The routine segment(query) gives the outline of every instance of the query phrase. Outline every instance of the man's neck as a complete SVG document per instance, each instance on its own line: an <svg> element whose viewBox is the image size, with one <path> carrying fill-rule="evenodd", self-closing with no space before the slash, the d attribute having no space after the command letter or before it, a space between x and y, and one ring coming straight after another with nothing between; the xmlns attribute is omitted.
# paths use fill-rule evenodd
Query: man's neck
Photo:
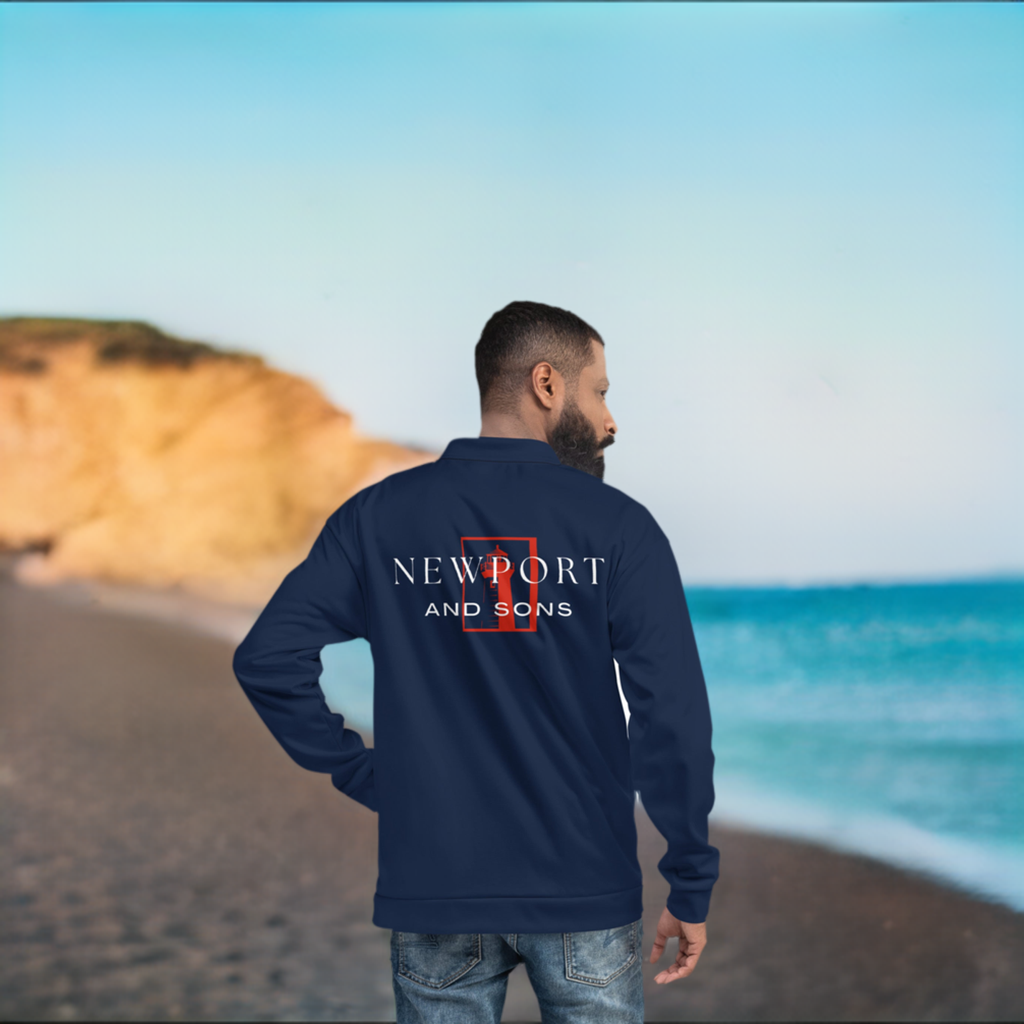
<svg viewBox="0 0 1024 1024"><path fill-rule="evenodd" d="M548 438L540 424L529 425L520 418L505 414L488 414L483 417L479 437L490 437L531 438L547 442Z"/></svg>

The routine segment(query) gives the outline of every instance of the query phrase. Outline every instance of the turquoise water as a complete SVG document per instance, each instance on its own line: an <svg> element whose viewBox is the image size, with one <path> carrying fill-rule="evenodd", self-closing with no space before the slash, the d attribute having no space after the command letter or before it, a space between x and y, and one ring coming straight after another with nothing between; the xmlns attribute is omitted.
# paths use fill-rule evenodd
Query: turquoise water
<svg viewBox="0 0 1024 1024"><path fill-rule="evenodd" d="M869 854L925 872L1024 911L1024 581L804 589L687 589L712 708L716 762L716 816Z"/></svg>
<svg viewBox="0 0 1024 1024"><path fill-rule="evenodd" d="M1024 580L932 584L796 588L686 588L710 698L714 727L716 802L711 818L815 840L837 848L866 853L918 871L1024 911ZM331 706L345 713L353 726L372 729L372 658L365 640L324 649L324 688Z"/></svg>

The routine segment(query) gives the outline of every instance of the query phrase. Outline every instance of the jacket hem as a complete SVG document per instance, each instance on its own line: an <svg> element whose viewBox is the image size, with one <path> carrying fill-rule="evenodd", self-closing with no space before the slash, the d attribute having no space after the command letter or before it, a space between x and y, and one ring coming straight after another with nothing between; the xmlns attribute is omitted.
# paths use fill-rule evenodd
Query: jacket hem
<svg viewBox="0 0 1024 1024"><path fill-rule="evenodd" d="M461 934L558 933L609 929L632 923L643 916L642 885L624 890L588 896L526 896L437 899L398 899L375 894L372 922L375 926L401 931L436 934Z"/></svg>

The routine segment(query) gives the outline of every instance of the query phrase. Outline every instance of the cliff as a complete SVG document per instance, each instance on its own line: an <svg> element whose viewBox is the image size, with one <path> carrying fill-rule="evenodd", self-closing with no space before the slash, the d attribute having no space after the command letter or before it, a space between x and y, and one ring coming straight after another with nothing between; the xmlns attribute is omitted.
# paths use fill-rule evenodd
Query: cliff
<svg viewBox="0 0 1024 1024"><path fill-rule="evenodd" d="M77 577L182 589L224 600L260 605L307 552L328 515L353 493L391 473L438 458L437 454L361 436L348 413L333 406L310 381L269 367L259 356L172 337L145 323L25 317L0 319L0 548L35 552L19 561L17 572L25 581L41 583Z"/></svg>

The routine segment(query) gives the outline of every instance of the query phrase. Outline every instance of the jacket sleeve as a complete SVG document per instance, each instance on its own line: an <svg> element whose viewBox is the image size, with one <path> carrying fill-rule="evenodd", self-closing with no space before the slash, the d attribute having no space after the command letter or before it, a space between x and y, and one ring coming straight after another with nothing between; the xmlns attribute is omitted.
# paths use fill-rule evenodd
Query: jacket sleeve
<svg viewBox="0 0 1024 1024"><path fill-rule="evenodd" d="M708 816L714 802L712 728L708 696L680 575L670 542L648 510L638 503L627 511L621 552L609 583L609 622L613 656L618 663L621 686L630 711L628 731L633 784L650 819L669 845L657 867L672 887L666 904L671 914L685 922L702 924L707 918L712 888L719 875L719 850L708 843Z"/></svg>
<svg viewBox="0 0 1024 1024"><path fill-rule="evenodd" d="M287 575L233 655L233 671L258 714L291 758L307 770L330 773L335 787L371 810L377 810L373 770L373 748L366 748L359 732L345 726L344 716L329 710L319 681L323 668L320 654L323 646L369 636L362 584L356 566L362 566L351 525L353 507L350 500L328 519L305 560Z"/></svg>

